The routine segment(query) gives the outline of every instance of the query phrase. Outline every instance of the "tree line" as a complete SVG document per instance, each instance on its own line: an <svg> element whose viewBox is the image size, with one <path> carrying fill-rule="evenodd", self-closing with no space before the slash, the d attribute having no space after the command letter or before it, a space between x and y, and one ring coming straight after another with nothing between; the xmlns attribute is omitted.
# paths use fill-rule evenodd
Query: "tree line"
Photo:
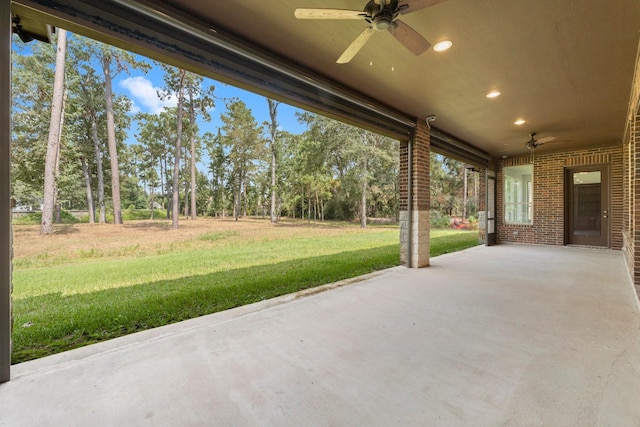
<svg viewBox="0 0 640 427"><path fill-rule="evenodd" d="M195 219L204 215L239 218L251 215L268 216L274 223L284 216L315 221L328 219L359 220L364 228L369 217L396 218L398 208L398 142L309 112L298 113L298 121L307 127L301 134L292 134L281 128L278 118L279 100L265 99L270 119L259 124L248 105L238 98L218 99L213 85L202 77L186 70L140 58L128 52L58 29L54 43L22 45L14 40L13 67L12 194L19 204L42 205L41 235L51 233L56 214L62 207L88 210L90 222L123 224L123 208L148 209L150 218L161 214L171 219L173 228L178 229L180 217ZM147 73L153 67L162 71L164 85L158 92L159 98L175 100L175 107L165 107L160 113L132 113L132 101L112 88L114 79L124 73ZM217 104L225 104L220 119L222 125L214 131L202 131L198 126L211 120L211 113ZM135 122L137 130L133 139L131 128Z"/></svg>

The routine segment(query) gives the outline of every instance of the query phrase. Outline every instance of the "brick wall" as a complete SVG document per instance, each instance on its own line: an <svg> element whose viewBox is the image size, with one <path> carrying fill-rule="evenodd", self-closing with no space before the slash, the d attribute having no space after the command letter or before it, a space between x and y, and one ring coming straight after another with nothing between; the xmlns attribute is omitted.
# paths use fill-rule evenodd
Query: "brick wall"
<svg viewBox="0 0 640 427"><path fill-rule="evenodd" d="M637 181L640 177L640 171L637 169L640 164L640 115L635 115L630 118L630 133L628 143L628 151L625 153L627 158L629 170L629 179L627 187L628 195L629 213L625 230L625 236L627 239L627 258L630 268L630 272L638 294L640 295L640 233L637 226L640 225L640 185L637 185Z"/></svg>
<svg viewBox="0 0 640 427"><path fill-rule="evenodd" d="M633 190L634 186L633 177L633 172L635 169L634 157L630 154L633 147L630 139L625 139L623 146L623 235L623 248L627 267L632 277L634 273L634 245L632 232L633 226L633 217L631 209L633 205Z"/></svg>
<svg viewBox="0 0 640 427"><path fill-rule="evenodd" d="M565 245L565 168L569 167L591 165L609 165L611 188L610 222L611 226L611 248L621 249L623 245L624 194L623 189L623 145L606 147L559 153L535 153L534 168L533 224L504 224L503 219L503 176L502 171L504 167L531 164L531 155L527 156L500 160L497 178L497 203L498 241L534 244Z"/></svg>

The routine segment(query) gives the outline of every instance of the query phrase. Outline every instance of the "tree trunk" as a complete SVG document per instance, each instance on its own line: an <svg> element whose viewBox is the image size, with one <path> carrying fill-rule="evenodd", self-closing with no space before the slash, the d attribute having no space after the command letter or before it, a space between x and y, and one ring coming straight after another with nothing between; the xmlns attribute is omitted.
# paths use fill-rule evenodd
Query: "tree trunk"
<svg viewBox="0 0 640 427"><path fill-rule="evenodd" d="M226 212L227 203L226 192L224 186L224 182L221 180L220 190L221 192L222 213L222 217L224 220L227 216L227 210Z"/></svg>
<svg viewBox="0 0 640 427"><path fill-rule="evenodd" d="M467 170L464 164L462 165L463 171L463 197L462 218L462 219L463 224L467 216L467 193L468 191Z"/></svg>
<svg viewBox="0 0 640 427"><path fill-rule="evenodd" d="M56 203L54 208L55 216L55 223L59 224L62 223L61 207L60 203Z"/></svg>
<svg viewBox="0 0 640 427"><path fill-rule="evenodd" d="M242 191L243 211L243 218L247 217L248 206L248 202L247 198L245 177L243 175L242 187Z"/></svg>
<svg viewBox="0 0 640 427"><path fill-rule="evenodd" d="M234 205L233 209L234 217L235 221L238 221L240 215L241 197L242 175L241 170L236 173L236 179L235 177L236 182L234 186Z"/></svg>
<svg viewBox="0 0 640 427"><path fill-rule="evenodd" d="M60 202L58 199L59 194L58 193L57 183L59 182L60 172L60 159L62 148L62 131L64 128L64 116L66 97L66 91L64 92L62 103L62 111L61 111L59 127L60 131L58 137L58 147L56 156L55 171L55 178L56 186L54 194L55 218L55 223L60 224L62 223L61 206Z"/></svg>
<svg viewBox="0 0 640 427"><path fill-rule="evenodd" d="M189 209L190 199L190 195L189 182L185 180L184 187L184 195L185 193L184 201L184 215L186 219L189 219L190 212ZM186 169L186 164L185 166L185 171Z"/></svg>
<svg viewBox="0 0 640 427"><path fill-rule="evenodd" d="M238 182L234 187L234 192L233 209L233 213L235 221L238 221L239 215L239 209L240 185Z"/></svg>
<svg viewBox="0 0 640 427"><path fill-rule="evenodd" d="M47 235L51 233L53 228L53 214L55 199L56 187L55 176L56 160L58 154L61 130L60 128L62 113L62 107L64 91L64 72L66 52L66 31L59 28L58 33L56 59L56 63L51 111L50 127L49 131L45 164L43 208L40 235Z"/></svg>
<svg viewBox="0 0 640 427"><path fill-rule="evenodd" d="M314 222L318 220L319 218L319 202L318 193L316 189L315 194L314 213Z"/></svg>
<svg viewBox="0 0 640 427"><path fill-rule="evenodd" d="M102 155L99 138L98 137L97 126L95 112L91 112L92 139L94 144L94 148L96 160L96 169L98 185L97 191L99 214L99 224L106 224L106 211L104 197L104 176L102 159Z"/></svg>
<svg viewBox="0 0 640 427"><path fill-rule="evenodd" d="M108 148L110 159L111 171L112 199L114 215L114 223L119 225L123 223L122 216L120 194L120 183L117 144L115 130L115 121L113 105L112 83L110 71L111 61L110 57L104 52L102 59L102 65L105 78L106 117L107 119L107 132Z"/></svg>
<svg viewBox="0 0 640 427"><path fill-rule="evenodd" d="M179 227L178 221L179 213L179 179L180 159L182 147L182 131L183 125L182 118L183 114L184 82L186 71L182 69L180 71L180 80L178 93L177 114L177 130L176 147L174 163L173 180L172 212L172 228L176 231Z"/></svg>
<svg viewBox="0 0 640 427"><path fill-rule="evenodd" d="M88 208L89 222L91 224L95 223L95 209L92 192L91 182L91 178L88 167L86 159L83 155L81 158L81 163L85 184Z"/></svg>
<svg viewBox="0 0 640 427"><path fill-rule="evenodd" d="M150 208L151 210L150 215L150 219L153 220L154 218L154 203L155 205L154 196L154 186L152 185L150 189Z"/></svg>
<svg viewBox="0 0 640 427"><path fill-rule="evenodd" d="M271 174L271 223L277 223L278 219L277 211L277 207L276 202L277 204L276 171L276 154L275 149L272 149Z"/></svg>
<svg viewBox="0 0 640 427"><path fill-rule="evenodd" d="M270 146L271 152L271 200L270 217L271 223L277 223L276 203L277 199L276 176L276 169L277 163L276 154L277 122L277 109L280 102L267 98L271 122L270 123L271 142Z"/></svg>
<svg viewBox="0 0 640 427"><path fill-rule="evenodd" d="M190 134L190 152L191 192L191 219L194 220L197 218L196 203L196 163L195 140L195 115L193 105L193 94L194 93L190 92L190 126L192 126L192 131Z"/></svg>
<svg viewBox="0 0 640 427"><path fill-rule="evenodd" d="M367 177L368 169L368 159L366 157L363 164L363 181L362 185L361 206L361 228L367 228L367 197L368 181Z"/></svg>
<svg viewBox="0 0 640 427"><path fill-rule="evenodd" d="M309 191L308 194L308 215L307 220L308 218L308 223L310 223L311 215L311 210L312 198L311 191Z"/></svg>
<svg viewBox="0 0 640 427"><path fill-rule="evenodd" d="M169 189L167 159L166 149L165 153L161 161L161 180L162 202L162 210L166 209L166 214L168 220L171 212L168 203L169 197Z"/></svg>

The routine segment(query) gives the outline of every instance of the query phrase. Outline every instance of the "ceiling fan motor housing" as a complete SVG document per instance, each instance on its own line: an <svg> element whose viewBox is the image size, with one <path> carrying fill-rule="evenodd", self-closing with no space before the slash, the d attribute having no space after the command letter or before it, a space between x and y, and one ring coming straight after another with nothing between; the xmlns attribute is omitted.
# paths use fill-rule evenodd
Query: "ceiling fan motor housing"
<svg viewBox="0 0 640 427"><path fill-rule="evenodd" d="M372 0L365 6L364 12L368 15L365 20L370 23L375 30L380 31L384 31L397 26L394 21L398 16L400 11L398 8L398 0L390 0L386 3L378 1Z"/></svg>

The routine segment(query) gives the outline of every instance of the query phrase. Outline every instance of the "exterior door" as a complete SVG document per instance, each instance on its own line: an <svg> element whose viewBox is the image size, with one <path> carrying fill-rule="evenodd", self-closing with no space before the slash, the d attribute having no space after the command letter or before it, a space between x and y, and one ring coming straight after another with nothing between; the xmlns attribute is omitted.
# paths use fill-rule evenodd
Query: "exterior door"
<svg viewBox="0 0 640 427"><path fill-rule="evenodd" d="M568 244L609 247L610 228L609 173L608 166L601 166L571 168L566 170L567 196L567 240Z"/></svg>
<svg viewBox="0 0 640 427"><path fill-rule="evenodd" d="M487 221L486 230L487 236L486 245L489 246L495 245L497 240L496 237L496 227L495 223L496 207L496 181L495 177L488 177L487 182Z"/></svg>

